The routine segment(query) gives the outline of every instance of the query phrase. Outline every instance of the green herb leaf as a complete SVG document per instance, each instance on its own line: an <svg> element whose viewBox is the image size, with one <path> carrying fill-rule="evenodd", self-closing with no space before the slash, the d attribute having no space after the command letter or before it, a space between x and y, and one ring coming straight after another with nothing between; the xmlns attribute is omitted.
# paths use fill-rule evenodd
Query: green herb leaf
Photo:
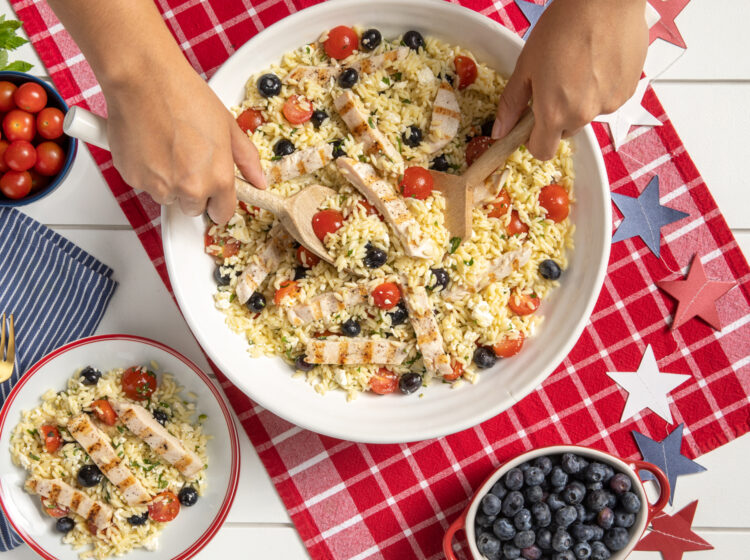
<svg viewBox="0 0 750 560"><path fill-rule="evenodd" d="M467 266L472 266L474 264L474 260L473 257L468 261L464 261L464 264Z"/></svg>
<svg viewBox="0 0 750 560"><path fill-rule="evenodd" d="M36 461L40 461L40 457L39 457L32 453L29 453L28 455L31 459Z"/></svg>
<svg viewBox="0 0 750 560"><path fill-rule="evenodd" d="M397 72L391 75L391 77L396 81L401 81L402 79L402 74L401 72Z"/></svg>
<svg viewBox="0 0 750 560"><path fill-rule="evenodd" d="M372 117L369 117L368 120L368 124L370 127L371 128L375 128Z"/></svg>
<svg viewBox="0 0 750 560"><path fill-rule="evenodd" d="M205 414L200 414L198 418L198 421L201 422L205 421L207 419L207 415Z"/></svg>
<svg viewBox="0 0 750 560"><path fill-rule="evenodd" d="M271 161L276 161L280 160L282 156L275 155L271 157Z"/></svg>
<svg viewBox="0 0 750 560"><path fill-rule="evenodd" d="M456 251L461 243L462 239L459 237L452 237L450 240L450 249L449 253L452 254Z"/></svg>
<svg viewBox="0 0 750 560"><path fill-rule="evenodd" d="M20 61L15 61L2 68L2 70L14 71L21 72L27 72L34 66L28 62Z"/></svg>
<svg viewBox="0 0 750 560"><path fill-rule="evenodd" d="M366 163L368 160L366 156L361 154L358 157L359 161Z"/></svg>
<svg viewBox="0 0 750 560"><path fill-rule="evenodd" d="M389 78L384 76L381 81L387 85L390 85L390 80Z"/></svg>
<svg viewBox="0 0 750 560"><path fill-rule="evenodd" d="M410 104L413 102L409 99L405 98L401 98L401 102L405 104Z"/></svg>

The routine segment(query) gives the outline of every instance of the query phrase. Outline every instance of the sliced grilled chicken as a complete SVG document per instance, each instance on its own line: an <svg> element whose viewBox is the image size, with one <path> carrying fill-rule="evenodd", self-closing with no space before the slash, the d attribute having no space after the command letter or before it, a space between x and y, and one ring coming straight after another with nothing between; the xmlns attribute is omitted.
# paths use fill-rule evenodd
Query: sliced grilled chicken
<svg viewBox="0 0 750 560"><path fill-rule="evenodd" d="M429 153L433 153L441 149L455 137L459 129L461 115L459 105L456 96L452 87L447 81L442 81L436 95L433 104L433 109L429 132L425 144Z"/></svg>
<svg viewBox="0 0 750 560"><path fill-rule="evenodd" d="M362 286L344 290L340 292L326 292L312 298L309 303L299 304L287 309L287 314L288 318L293 325L297 327L307 324L316 320L329 319L335 314L345 309L365 302L368 294L366 287Z"/></svg>
<svg viewBox="0 0 750 560"><path fill-rule="evenodd" d="M372 119L352 91L347 90L334 99L334 105L347 126L357 140L363 144L367 153L372 154L383 153L393 162L403 162L402 157L391 143L380 130L370 124Z"/></svg>
<svg viewBox="0 0 750 560"><path fill-rule="evenodd" d="M424 286L409 286L407 278L402 278L401 285L402 294L408 311L410 321L414 329L417 339L417 345L422 355L425 366L428 372L440 376L452 374L452 369L449 356L444 349L444 342L428 298L427 292Z"/></svg>
<svg viewBox="0 0 750 560"><path fill-rule="evenodd" d="M68 431L84 449L106 477L117 487L126 502L130 505L138 505L150 502L151 496L117 455L106 434L95 425L87 414L83 413L70 419L67 425Z"/></svg>
<svg viewBox="0 0 750 560"><path fill-rule="evenodd" d="M291 238L278 221L268 233L267 240L251 258L250 262L243 271L238 280L235 290L239 303L244 304L261 285L268 274L279 266L289 246Z"/></svg>
<svg viewBox="0 0 750 560"><path fill-rule="evenodd" d="M515 270L525 265L531 257L531 249L525 246L520 248L503 254L490 261L478 284L470 288L463 287L455 284L444 293L443 298L447 301L451 302L456 301L467 295L478 293L491 284L502 280L508 276Z"/></svg>
<svg viewBox="0 0 750 560"><path fill-rule="evenodd" d="M111 508L105 504L94 500L84 493L72 487L60 479L43 479L36 477L30 477L24 484L28 490L72 511L94 524L99 531L108 527L111 523L113 512Z"/></svg>
<svg viewBox="0 0 750 560"><path fill-rule="evenodd" d="M474 206L480 206L495 199L507 181L510 171L507 169L503 170L499 170L490 175L483 183L474 187L473 194L473 200Z"/></svg>
<svg viewBox="0 0 750 560"><path fill-rule="evenodd" d="M376 207L386 220L394 229L402 244L406 253L410 256L421 258L431 258L435 256L438 249L433 241L423 236L418 223L407 207L402 197L397 193L392 185L381 178L370 164L359 162L351 158L341 157L336 160L338 168L347 180L364 195L371 204Z"/></svg>
<svg viewBox="0 0 750 560"><path fill-rule="evenodd" d="M269 185L275 184L295 178L315 171L323 167L332 160L333 146L327 142L319 145L296 151L291 154L284 156L279 160L266 163L265 176L266 180Z"/></svg>
<svg viewBox="0 0 750 560"><path fill-rule="evenodd" d="M404 59L408 56L410 49L407 47L399 47L399 48L376 55L361 59L345 67L346 68L352 68L357 69L358 73L367 75L375 72L383 68L390 66L396 62Z"/></svg>
<svg viewBox="0 0 750 560"><path fill-rule="evenodd" d="M391 65L397 61L402 60L410 53L408 47L400 47L391 51L361 59L347 66L299 66L295 68L284 77L282 81L286 84L300 84L309 80L313 80L321 85L327 85L332 79L336 79L345 68L354 68L359 73L369 74Z"/></svg>
<svg viewBox="0 0 750 560"><path fill-rule="evenodd" d="M329 364L348 365L361 364L400 365L407 356L406 344L396 341L374 338L329 337L324 340L318 339L311 340L307 343L305 360L312 364Z"/></svg>
<svg viewBox="0 0 750 560"><path fill-rule="evenodd" d="M178 469L188 479L193 478L202 470L204 466L201 460L193 451L185 449L181 442L156 421L150 412L140 405L124 402L114 402L110 404L128 429L150 446L158 455Z"/></svg>

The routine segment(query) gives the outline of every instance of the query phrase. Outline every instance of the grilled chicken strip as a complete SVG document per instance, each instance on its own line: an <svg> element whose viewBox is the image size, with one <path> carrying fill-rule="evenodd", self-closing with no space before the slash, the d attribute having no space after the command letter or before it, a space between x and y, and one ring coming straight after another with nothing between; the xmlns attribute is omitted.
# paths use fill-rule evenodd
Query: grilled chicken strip
<svg viewBox="0 0 750 560"><path fill-rule="evenodd" d="M345 309L365 302L368 294L367 290L363 285L358 287L344 290L340 292L326 292L312 298L309 303L299 304L287 309L287 314L288 318L293 325L297 327L307 324L316 320L329 319L335 314Z"/></svg>
<svg viewBox="0 0 750 560"><path fill-rule="evenodd" d="M477 285L470 288L463 287L455 284L444 293L443 297L446 301L453 302L458 300L465 296L480 292L492 283L501 281L508 276L515 270L525 265L531 257L531 249L525 246L518 249L510 251L501 255L490 261L485 271Z"/></svg>
<svg viewBox="0 0 750 560"><path fill-rule="evenodd" d="M406 253L411 257L430 258L436 255L438 250L433 241L427 238L419 240L422 236L420 226L407 207L403 199L395 190L391 184L381 178L370 164L359 162L351 158L341 157L336 160L338 167L345 178L363 194L372 205L376 207L386 220L394 229L402 244Z"/></svg>
<svg viewBox="0 0 750 560"><path fill-rule="evenodd" d="M107 528L111 523L113 512L110 507L93 499L59 479L43 479L36 477L31 477L26 481L25 486L31 492L37 494L71 510L93 524L99 531Z"/></svg>
<svg viewBox="0 0 750 560"><path fill-rule="evenodd" d="M404 59L408 56L410 49L407 47L400 47L393 50L361 59L345 67L346 68L354 68L361 74L371 74L383 68L390 66L396 62Z"/></svg>
<svg viewBox="0 0 750 560"><path fill-rule="evenodd" d="M177 438L172 435L162 426L157 422L149 411L140 405L124 402L114 402L110 404L128 429L150 446L159 456L174 466L188 479L193 478L203 469L204 465L198 456L192 451L186 449Z"/></svg>
<svg viewBox="0 0 750 560"><path fill-rule="evenodd" d="M406 344L396 341L374 338L329 337L324 340L320 339L312 339L307 343L305 360L312 364L335 364L342 365L363 364L400 365L406 357Z"/></svg>
<svg viewBox="0 0 750 560"><path fill-rule="evenodd" d="M456 96L452 87L447 81L442 81L433 103L433 109L429 132L425 145L429 153L433 153L441 149L455 137L459 129L461 115L459 105Z"/></svg>
<svg viewBox="0 0 750 560"><path fill-rule="evenodd" d="M347 90L334 99L334 105L347 126L357 140L363 144L367 153L372 154L383 153L393 162L403 162L400 154L380 130L370 124L372 119L352 91Z"/></svg>
<svg viewBox="0 0 750 560"><path fill-rule="evenodd" d="M444 349L444 342L428 298L427 292L424 286L409 286L407 278L402 278L401 285L402 294L408 311L410 321L414 329L417 339L417 345L420 350L427 371L438 376L448 375L452 373L452 369L449 356Z"/></svg>
<svg viewBox="0 0 750 560"><path fill-rule="evenodd" d="M409 53L408 47L400 47L398 48L378 55L374 55L357 61L347 66L329 66L325 67L317 66L299 66L294 69L285 76L282 81L286 84L300 84L309 80L313 80L322 85L326 85L331 80L336 78L347 68L353 68L360 73L369 74L391 65L395 62L404 59Z"/></svg>
<svg viewBox="0 0 750 560"><path fill-rule="evenodd" d="M252 256L250 262L243 271L238 280L235 290L239 303L244 304L261 285L268 274L279 266L289 246L291 238L278 221L268 233L266 242L260 246L256 254Z"/></svg>
<svg viewBox="0 0 750 560"><path fill-rule="evenodd" d="M150 501L151 496L117 455L106 434L95 425L87 414L83 413L69 419L67 426L69 432L84 449L104 475L117 487L128 505L141 505Z"/></svg>
<svg viewBox="0 0 750 560"><path fill-rule="evenodd" d="M271 185L292 179L305 174L311 173L323 167L333 159L333 146L327 142L319 145L296 151L291 154L284 156L279 160L266 163L265 177L268 185Z"/></svg>

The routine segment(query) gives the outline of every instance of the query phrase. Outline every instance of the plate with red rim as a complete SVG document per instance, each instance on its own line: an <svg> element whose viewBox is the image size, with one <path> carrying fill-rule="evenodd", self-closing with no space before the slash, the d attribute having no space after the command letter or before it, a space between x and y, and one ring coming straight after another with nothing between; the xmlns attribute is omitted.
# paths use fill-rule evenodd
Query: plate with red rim
<svg viewBox="0 0 750 560"><path fill-rule="evenodd" d="M209 438L207 449L208 462L206 491L195 506L181 508L180 514L159 535L159 547L153 552L138 547L125 555L130 560L165 559L184 560L193 556L209 542L223 524L235 497L240 473L240 454L238 433L227 404L214 382L191 361L175 350L156 341L132 335L115 334L90 337L72 342L48 354L29 369L9 394L0 413L0 506L15 530L35 552L47 559L78 559L78 553L70 545L64 544L52 518L42 513L39 498L27 493L23 488L27 472L12 463L9 446L10 435L21 416L21 412L37 406L43 393L50 389L61 390L74 372L90 364L102 371L135 365L147 365L154 361L160 366L158 372L170 372L183 390L183 394L195 393L197 410L206 416L202 427Z"/></svg>

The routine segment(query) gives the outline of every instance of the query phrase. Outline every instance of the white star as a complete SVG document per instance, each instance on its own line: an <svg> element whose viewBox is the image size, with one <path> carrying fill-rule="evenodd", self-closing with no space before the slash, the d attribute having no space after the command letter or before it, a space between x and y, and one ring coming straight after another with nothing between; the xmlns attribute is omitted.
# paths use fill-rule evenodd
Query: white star
<svg viewBox="0 0 750 560"><path fill-rule="evenodd" d="M654 355L652 347L648 345L645 351L637 372L607 372L607 375L628 392L628 398L622 415L621 422L632 417L643 409L648 408L657 414L671 425L672 418L669 408L668 393L689 379L691 375L660 373Z"/></svg>
<svg viewBox="0 0 750 560"><path fill-rule="evenodd" d="M611 135L616 151L622 145L632 125L657 126L663 124L642 106L641 102L645 92L649 84L649 78L644 78L639 81L634 95L617 110L612 113L596 117L594 121L605 123L609 125Z"/></svg>

